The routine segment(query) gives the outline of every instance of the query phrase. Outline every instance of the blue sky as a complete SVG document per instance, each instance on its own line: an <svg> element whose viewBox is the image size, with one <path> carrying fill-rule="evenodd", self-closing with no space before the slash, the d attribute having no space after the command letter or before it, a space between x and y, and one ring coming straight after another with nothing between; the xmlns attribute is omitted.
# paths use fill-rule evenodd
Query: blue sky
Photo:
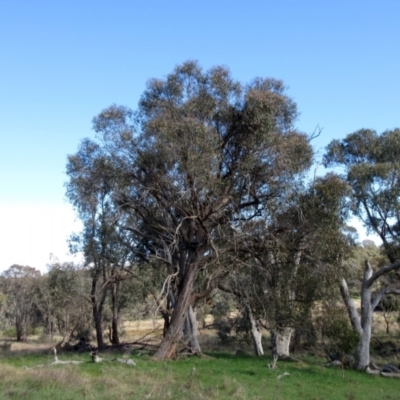
<svg viewBox="0 0 400 400"><path fill-rule="evenodd" d="M323 130L322 135L313 141L318 155L331 140L364 127L381 131L400 126L400 2L394 1L253 0L175 1L149 0L145 1L61 0L57 1L16 0L0 2L0 272L14 263L30 265L43 270L51 253L62 261L68 259L66 239L71 231L79 229L79 224L64 197L66 155L76 151L81 138L95 135L91 129L91 119L104 108L114 103L135 108L149 78L166 76L178 63L195 58L205 68L221 64L229 67L236 79L246 82L257 76L281 78L288 87L288 94L296 101L301 114L298 123L298 128L310 134L318 124Z"/></svg>

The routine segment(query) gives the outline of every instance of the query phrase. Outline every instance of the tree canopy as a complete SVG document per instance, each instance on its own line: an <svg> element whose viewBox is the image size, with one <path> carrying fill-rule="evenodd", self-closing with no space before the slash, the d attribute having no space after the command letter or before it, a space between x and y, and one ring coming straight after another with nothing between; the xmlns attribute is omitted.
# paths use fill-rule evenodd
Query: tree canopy
<svg viewBox="0 0 400 400"><path fill-rule="evenodd" d="M98 141L85 139L77 154L69 156L67 170L70 180L67 186L69 198L78 209L89 215L95 198L107 194L107 205L115 210L115 218L122 221L122 228L130 233L132 241L130 248L139 259L146 260L153 256L163 261L176 283L176 291L170 295L174 310L171 319L171 328L167 334L158 354L159 358L169 357L174 351L174 346L184 321L198 271L208 265L217 265L220 245L228 243L234 227L246 221L262 218L268 223L287 196L301 183L300 177L311 165L313 155L308 136L295 129L294 124L297 117L296 105L285 93L285 88L281 80L257 78L245 85L234 80L226 68L219 66L204 72L196 62L187 62L177 67L165 80L155 79L149 81L136 111L114 105L101 112L93 121Z"/></svg>
<svg viewBox="0 0 400 400"><path fill-rule="evenodd" d="M352 188L353 210L356 216L360 218L368 229L380 237L385 248L386 253L390 261L394 262L399 257L400 231L400 129L388 130L379 135L375 130L362 129L351 134L347 135L344 139L332 141L327 148L327 152L324 157L325 166L332 166L336 165L344 167L346 176L344 178Z"/></svg>

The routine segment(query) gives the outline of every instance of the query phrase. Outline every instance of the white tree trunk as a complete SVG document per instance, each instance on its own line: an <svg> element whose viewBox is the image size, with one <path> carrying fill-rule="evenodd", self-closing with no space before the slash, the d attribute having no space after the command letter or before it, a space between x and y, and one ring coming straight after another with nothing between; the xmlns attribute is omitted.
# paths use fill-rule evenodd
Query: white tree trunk
<svg viewBox="0 0 400 400"><path fill-rule="evenodd" d="M256 320L255 319L250 307L248 305L247 310L249 319L251 327L251 334L253 341L254 348L255 354L256 356L260 356L264 355L264 352L262 342L262 335L260 331Z"/></svg>
<svg viewBox="0 0 400 400"><path fill-rule="evenodd" d="M290 327L280 327L274 329L271 333L271 338L272 350L273 356L277 356L279 358L290 358L290 342L292 334L294 329Z"/></svg>
<svg viewBox="0 0 400 400"><path fill-rule="evenodd" d="M188 338L188 346L193 350L196 352L201 353L201 349L198 338L198 329L196 315L195 311L194 311L192 306L189 306L184 326L184 336Z"/></svg>
<svg viewBox="0 0 400 400"><path fill-rule="evenodd" d="M349 294L346 281L343 279L341 283L341 290L342 296L347 308L352 325L359 336L359 341L354 354L355 358L355 369L364 370L369 366L370 360L370 344L372 324L372 313L373 311L371 301L371 291L366 283L372 274L372 270L369 268L365 268L361 291L361 318L357 311L356 307Z"/></svg>
<svg viewBox="0 0 400 400"><path fill-rule="evenodd" d="M361 292L361 314L359 315L355 305L349 293L346 281L342 278L341 285L341 293L347 309L353 327L359 336L359 341L355 353L355 369L364 370L369 366L370 360L370 345L372 325L372 315L375 308L383 296L390 293L396 294L400 294L399 289L389 289L385 287L372 298L371 288L374 282L381 276L389 272L400 268L400 262L397 262L381 269L374 273L368 261L366 261L362 283Z"/></svg>

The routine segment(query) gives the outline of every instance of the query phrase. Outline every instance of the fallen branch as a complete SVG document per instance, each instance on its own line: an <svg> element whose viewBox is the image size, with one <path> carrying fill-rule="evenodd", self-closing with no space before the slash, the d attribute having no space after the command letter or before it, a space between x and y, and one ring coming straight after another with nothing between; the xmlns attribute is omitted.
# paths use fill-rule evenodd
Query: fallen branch
<svg viewBox="0 0 400 400"><path fill-rule="evenodd" d="M400 378L400 374L399 373L387 372L381 372L380 375L384 377L393 378Z"/></svg>
<svg viewBox="0 0 400 400"><path fill-rule="evenodd" d="M77 364L81 364L82 362L83 361L69 360L63 361L59 360L57 356L57 351L55 346L54 349L53 347L55 361L49 365L67 364L72 364L76 365Z"/></svg>
<svg viewBox="0 0 400 400"><path fill-rule="evenodd" d="M54 362L47 364L42 364L31 367L23 367L26 369L47 367L57 365L63 364L61 365L70 364L76 365L82 363L82 361L71 360L67 360L63 361L58 359L57 353L56 346L53 347L54 357Z"/></svg>
<svg viewBox="0 0 400 400"><path fill-rule="evenodd" d="M369 374L376 375L380 375L384 377L391 378L400 378L400 370L396 367L390 364L387 364L382 367L380 367L373 363L371 363L372 369L368 366L365 371Z"/></svg>
<svg viewBox="0 0 400 400"><path fill-rule="evenodd" d="M108 359L100 358L97 353L97 351L94 351L90 353L92 360L94 363L107 362L109 361L118 362L129 365L134 366L136 366L136 363L131 359L124 359L118 358Z"/></svg>

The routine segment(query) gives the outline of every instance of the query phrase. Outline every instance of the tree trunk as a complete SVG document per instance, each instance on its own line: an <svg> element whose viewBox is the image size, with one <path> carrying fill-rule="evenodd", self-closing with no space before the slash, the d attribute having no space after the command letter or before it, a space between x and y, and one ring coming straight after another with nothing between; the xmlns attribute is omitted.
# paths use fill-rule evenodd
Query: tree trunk
<svg viewBox="0 0 400 400"><path fill-rule="evenodd" d="M260 356L264 355L264 352L262 342L262 335L260 331L259 332L259 327L256 320L255 319L250 306L247 307L247 312L251 327L251 334L253 341L254 348L255 354L256 356Z"/></svg>
<svg viewBox="0 0 400 400"><path fill-rule="evenodd" d="M198 327L197 325L196 314L193 309L191 305L189 305L188 311L184 325L184 336L188 338L188 346L194 351L198 353L201 353L201 349L198 338Z"/></svg>
<svg viewBox="0 0 400 400"><path fill-rule="evenodd" d="M102 312L98 310L97 311L97 307L94 307L93 311L93 315L95 327L96 336L97 346L99 349L104 348L103 330L102 323Z"/></svg>
<svg viewBox="0 0 400 400"><path fill-rule="evenodd" d="M289 327L279 327L271 331L271 340L272 350L273 356L277 356L279 358L290 358L290 342L293 331L293 328Z"/></svg>
<svg viewBox="0 0 400 400"><path fill-rule="evenodd" d="M20 342L24 340L24 331L22 323L17 320L15 325L16 327L16 338L17 342Z"/></svg>
<svg viewBox="0 0 400 400"><path fill-rule="evenodd" d="M174 359L176 356L176 346L182 336L183 328L187 315L194 284L198 270L197 262L193 262L188 265L187 270L180 284L179 283L178 293L176 298L176 302L166 334L163 338L159 348L153 357L158 360L167 359Z"/></svg>
<svg viewBox="0 0 400 400"><path fill-rule="evenodd" d="M370 345L372 325L372 315L373 311L371 293L371 289L367 282L372 274L372 269L367 267L364 272L364 278L362 283L361 292L361 325L362 331L360 337L360 339L355 352L355 368L359 370L365 370L369 366L370 360Z"/></svg>
<svg viewBox="0 0 400 400"><path fill-rule="evenodd" d="M369 366L370 358L370 345L372 325L372 313L382 298L386 294L400 294L400 290L396 289L390 289L384 286L372 299L371 288L375 281L380 277L392 271L400 269L400 262L398 261L388 266L381 268L374 273L368 260L366 260L361 290L361 317L358 313L353 300L351 299L345 279L342 279L340 287L342 297L346 306L353 329L359 334L359 342L355 351L355 369L364 370Z"/></svg>
<svg viewBox="0 0 400 400"><path fill-rule="evenodd" d="M120 344L119 333L118 324L119 326L119 288L120 282L117 282L112 284L112 317L111 332L111 336L110 340L113 345L117 345Z"/></svg>
<svg viewBox="0 0 400 400"><path fill-rule="evenodd" d="M103 331L102 322L102 316L103 308L106 297L107 291L107 287L102 289L101 296L97 296L96 292L97 286L98 275L92 279L91 299L92 305L92 311L94 322L96 335L97 347L100 348L104 347ZM97 298L100 297L100 299Z"/></svg>
<svg viewBox="0 0 400 400"><path fill-rule="evenodd" d="M370 360L370 346L372 323L372 312L382 295L378 295L374 301L372 301L371 290L371 284L369 281L372 275L372 270L368 262L367 262L365 267L361 290L361 318L359 316L355 305L349 294L347 284L344 278L341 282L341 293L347 309L353 328L359 334L359 341L354 354L355 360L355 369L360 370L364 370L369 366Z"/></svg>

